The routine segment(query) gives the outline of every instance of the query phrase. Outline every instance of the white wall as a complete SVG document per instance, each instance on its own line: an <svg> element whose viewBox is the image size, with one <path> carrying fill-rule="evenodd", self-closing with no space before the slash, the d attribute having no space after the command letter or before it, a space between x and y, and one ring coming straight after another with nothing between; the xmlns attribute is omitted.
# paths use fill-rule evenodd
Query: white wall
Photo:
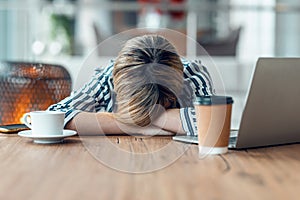
<svg viewBox="0 0 300 200"><path fill-rule="evenodd" d="M275 42L276 46L276 50L275 52L277 56L300 56L300 22L299 24L300 18L300 14L299 10L300 4L298 0L277 0L278 3L281 3L286 5L287 6L287 10L283 9L282 12L278 12L276 15L276 38ZM297 12L292 10L296 8ZM291 11L292 12L287 12L287 11Z"/></svg>
<svg viewBox="0 0 300 200"><path fill-rule="evenodd" d="M240 59L255 59L260 56L274 56L275 50L274 51L275 31L275 13L273 9L275 5L275 0L246 0L242 1L238 0L231 0L230 5L231 3L232 8L230 18L230 22L232 27L242 26L241 37L239 41L238 51L238 55Z"/></svg>

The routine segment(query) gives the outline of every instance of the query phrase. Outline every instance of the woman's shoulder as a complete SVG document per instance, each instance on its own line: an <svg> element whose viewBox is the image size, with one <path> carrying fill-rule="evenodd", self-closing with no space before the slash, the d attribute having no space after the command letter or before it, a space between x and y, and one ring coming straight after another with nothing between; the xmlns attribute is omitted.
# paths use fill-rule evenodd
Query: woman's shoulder
<svg viewBox="0 0 300 200"><path fill-rule="evenodd" d="M110 59L112 60L109 60L108 64L105 65L107 66L100 66L95 69L95 75L98 76L102 76L111 77L113 72L114 64L115 60L114 59Z"/></svg>
<svg viewBox="0 0 300 200"><path fill-rule="evenodd" d="M189 70L196 71L200 71L204 69L205 68L202 64L201 60L199 59L192 59L190 60L185 58L181 58L181 63L182 61L184 71Z"/></svg>
<svg viewBox="0 0 300 200"><path fill-rule="evenodd" d="M188 66L190 63L191 62L187 59L183 57L180 58L182 63L184 67Z"/></svg>

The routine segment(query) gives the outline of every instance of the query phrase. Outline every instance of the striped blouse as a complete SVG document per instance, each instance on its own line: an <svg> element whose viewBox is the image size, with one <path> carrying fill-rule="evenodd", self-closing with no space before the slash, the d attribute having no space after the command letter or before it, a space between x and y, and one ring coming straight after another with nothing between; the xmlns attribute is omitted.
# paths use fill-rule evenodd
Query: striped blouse
<svg viewBox="0 0 300 200"><path fill-rule="evenodd" d="M77 114L82 111L89 112L113 112L114 103L115 99L115 95L112 75L113 71L114 61L111 59L107 67L96 69L95 73L91 80L80 89L72 92L70 96L64 99L58 103L51 106L47 109L52 111L59 110L65 112L65 125ZM214 94L214 91L211 77L206 67L203 66L199 60L189 61L182 58L184 80L186 85L192 92L192 96L187 100L192 102L195 97ZM183 130L189 135L196 135L197 133L195 111L191 103L181 107L180 110L180 115Z"/></svg>

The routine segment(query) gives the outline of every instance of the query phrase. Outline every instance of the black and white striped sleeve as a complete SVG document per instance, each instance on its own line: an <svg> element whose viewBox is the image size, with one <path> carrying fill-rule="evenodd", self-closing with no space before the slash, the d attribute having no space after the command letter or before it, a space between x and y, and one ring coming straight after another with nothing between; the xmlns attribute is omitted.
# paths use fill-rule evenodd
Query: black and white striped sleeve
<svg viewBox="0 0 300 200"><path fill-rule="evenodd" d="M193 61L182 60L182 62L184 66L184 77L185 79L189 84L193 93L193 98L201 96L209 96L215 94L212 80L210 75L206 67L201 64L201 63L202 62L197 60ZM187 135L197 135L197 130L196 119L195 110L192 104L191 106L185 107L180 109L180 115L182 123L183 128Z"/></svg>
<svg viewBox="0 0 300 200"><path fill-rule="evenodd" d="M65 112L65 119L64 124L66 125L74 116L83 111L88 112L96 112L106 110L106 108L111 102L111 93L110 95L111 89L108 87L111 87L109 81L111 77L111 72L113 67L113 63L105 68L100 70L96 70L96 72L92 79L77 91L73 91L70 96L64 99L56 104L51 105L47 110L54 111L58 110Z"/></svg>

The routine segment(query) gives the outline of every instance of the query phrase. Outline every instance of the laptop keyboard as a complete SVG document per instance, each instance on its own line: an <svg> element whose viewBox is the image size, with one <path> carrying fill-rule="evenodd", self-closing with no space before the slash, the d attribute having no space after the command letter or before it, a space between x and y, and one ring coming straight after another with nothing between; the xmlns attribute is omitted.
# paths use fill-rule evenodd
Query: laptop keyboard
<svg viewBox="0 0 300 200"><path fill-rule="evenodd" d="M173 139L179 141L190 143L198 144L198 137L196 136L189 136L185 135L187 136L174 136ZM231 148L235 148L236 146L238 131L239 130L231 130L230 133L229 143L228 147Z"/></svg>

